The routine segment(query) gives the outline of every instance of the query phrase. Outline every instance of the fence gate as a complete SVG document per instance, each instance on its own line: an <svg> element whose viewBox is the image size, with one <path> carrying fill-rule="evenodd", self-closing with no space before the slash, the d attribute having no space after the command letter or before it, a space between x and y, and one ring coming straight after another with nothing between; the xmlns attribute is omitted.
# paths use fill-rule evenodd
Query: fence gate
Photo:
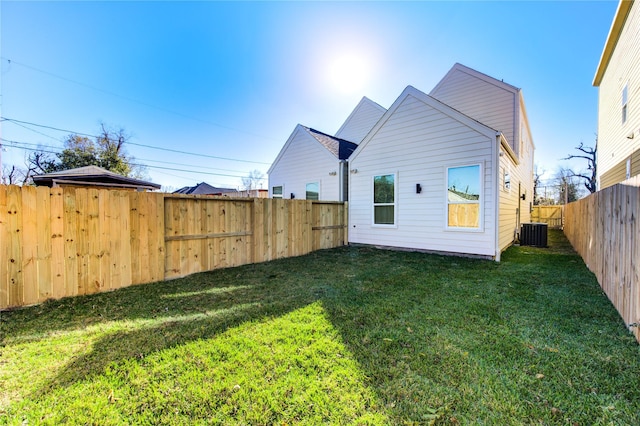
<svg viewBox="0 0 640 426"><path fill-rule="evenodd" d="M550 229L562 229L564 222L564 206L560 205L548 206L543 206L539 205L537 206L533 206L533 209L531 213L531 222L546 223Z"/></svg>

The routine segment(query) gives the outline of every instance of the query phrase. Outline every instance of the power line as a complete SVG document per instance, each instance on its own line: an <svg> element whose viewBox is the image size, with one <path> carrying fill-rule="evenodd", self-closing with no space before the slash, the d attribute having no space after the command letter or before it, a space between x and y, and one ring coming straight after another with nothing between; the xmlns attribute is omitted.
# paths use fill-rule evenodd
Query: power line
<svg viewBox="0 0 640 426"><path fill-rule="evenodd" d="M164 151L183 154L184 155L191 155L193 156L210 158L222 160L249 163L256 164L269 165L270 163L239 159L215 156L199 153L195 153L184 151L167 148L163 148L150 145L134 143L127 141L126 144ZM98 138L99 136L74 131L51 126L45 125L4 117L0 117L4 121L8 121L19 125L24 124L57 131L65 132L87 137ZM48 135L44 135L49 137Z"/></svg>
<svg viewBox="0 0 640 426"><path fill-rule="evenodd" d="M53 73L1 56L0 57L1 59L6 61L10 64L15 64L31 70L65 81L93 90L112 96L148 107L185 118L214 126L264 139L276 140L274 138L268 137L244 130L236 128L211 121L202 119L152 104L122 95L81 82Z"/></svg>
<svg viewBox="0 0 640 426"><path fill-rule="evenodd" d="M21 124L19 120L15 120L4 118L0 118L0 121L10 121L19 126L59 142L59 139ZM138 160L148 162L166 164L173 165L184 166L188 167L192 165L190 164L162 161L136 157L134 160ZM234 172L243 172L245 171L234 169L224 169L222 168L206 167L211 170L216 170ZM41 144L37 144L25 142L14 142L24 145L29 145L39 147L44 146ZM97 136L86 134L81 134L81 135L93 137L97 137ZM73 133L73 132L65 130L61 130L63 131ZM50 148L56 148L55 146ZM59 152L53 152L58 154ZM59 129L53 128L55 130ZM48 145L43 145L46 147ZM74 133L77 134L81 133Z"/></svg>
<svg viewBox="0 0 640 426"><path fill-rule="evenodd" d="M176 171L198 174L227 177L242 178L247 177L242 175L236 175L217 173L175 168L164 167L158 166L152 166L140 163L128 163L133 166L145 167L153 169ZM16 141L3 138L0 137L0 140L8 143L12 144L11 147L27 151L38 152L43 152L53 154L57 154L61 151L52 151L44 149L40 149L24 147L19 145L37 145L29 143ZM268 178L259 178L259 180L265 180Z"/></svg>

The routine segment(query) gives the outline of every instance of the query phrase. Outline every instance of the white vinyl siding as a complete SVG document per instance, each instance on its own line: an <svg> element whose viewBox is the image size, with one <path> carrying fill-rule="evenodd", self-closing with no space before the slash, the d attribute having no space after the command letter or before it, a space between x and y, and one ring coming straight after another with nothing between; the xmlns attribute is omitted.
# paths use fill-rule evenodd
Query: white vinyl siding
<svg viewBox="0 0 640 426"><path fill-rule="evenodd" d="M384 108L365 97L363 98L334 136L355 143L360 143L362 140L373 127L386 111Z"/></svg>
<svg viewBox="0 0 640 426"><path fill-rule="evenodd" d="M618 182L609 180L604 182L600 178L619 166L620 172L617 181L624 179L625 161L634 152L640 150L640 109L635 106L640 95L640 30L640 6L637 2L632 4L629 13L599 87L598 104L598 150L597 167L600 189ZM626 120L623 124L621 109L622 96L625 86L627 87L627 103Z"/></svg>
<svg viewBox="0 0 640 426"><path fill-rule="evenodd" d="M286 190L283 195L284 198L291 198L292 193L296 199L305 199L306 185L311 182L317 182L322 191L319 199L329 201L339 201L340 194L339 173L340 161L308 133L302 126L298 126L285 145L278 158L269 171L269 186L283 185Z"/></svg>
<svg viewBox="0 0 640 426"><path fill-rule="evenodd" d="M515 152L519 155L519 145L516 115L518 98L516 89L476 72L458 64L443 79L430 94L438 100L489 127L503 133L505 137Z"/></svg>
<svg viewBox="0 0 640 426"><path fill-rule="evenodd" d="M491 176L497 173L492 163L495 152L495 132L470 120L458 121L461 115L423 94L413 95L416 90L407 89L383 119L365 139L350 161L349 242L491 256L495 255L495 179ZM474 164L483 163L482 174L483 199L481 203L483 232L449 232L446 226L447 203L442 191L446 186L446 167L457 164ZM398 204L395 220L396 228L383 228L372 226L372 206L373 192L372 178L391 165L401 177L396 186ZM421 184L421 194L416 192L416 183Z"/></svg>

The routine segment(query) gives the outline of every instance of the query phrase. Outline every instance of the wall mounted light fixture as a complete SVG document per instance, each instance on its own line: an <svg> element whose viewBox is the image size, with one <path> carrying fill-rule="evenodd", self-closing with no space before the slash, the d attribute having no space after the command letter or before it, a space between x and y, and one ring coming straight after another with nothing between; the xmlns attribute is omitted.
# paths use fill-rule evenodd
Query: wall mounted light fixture
<svg viewBox="0 0 640 426"><path fill-rule="evenodd" d="M421 193L422 189L421 184L417 183L416 186L416 193L419 194Z"/></svg>
<svg viewBox="0 0 640 426"><path fill-rule="evenodd" d="M293 193L291 193L290 196L291 199L295 199L295 194Z"/></svg>

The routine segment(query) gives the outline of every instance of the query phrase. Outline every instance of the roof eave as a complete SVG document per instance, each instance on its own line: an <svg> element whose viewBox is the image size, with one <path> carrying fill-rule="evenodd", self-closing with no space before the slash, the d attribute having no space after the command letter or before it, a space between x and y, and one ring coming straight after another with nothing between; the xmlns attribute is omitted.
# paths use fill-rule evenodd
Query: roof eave
<svg viewBox="0 0 640 426"><path fill-rule="evenodd" d="M593 82L593 86L598 87L600 86L602 79L610 61L625 23L630 10L633 4L634 0L621 0L618 6L606 41Z"/></svg>

